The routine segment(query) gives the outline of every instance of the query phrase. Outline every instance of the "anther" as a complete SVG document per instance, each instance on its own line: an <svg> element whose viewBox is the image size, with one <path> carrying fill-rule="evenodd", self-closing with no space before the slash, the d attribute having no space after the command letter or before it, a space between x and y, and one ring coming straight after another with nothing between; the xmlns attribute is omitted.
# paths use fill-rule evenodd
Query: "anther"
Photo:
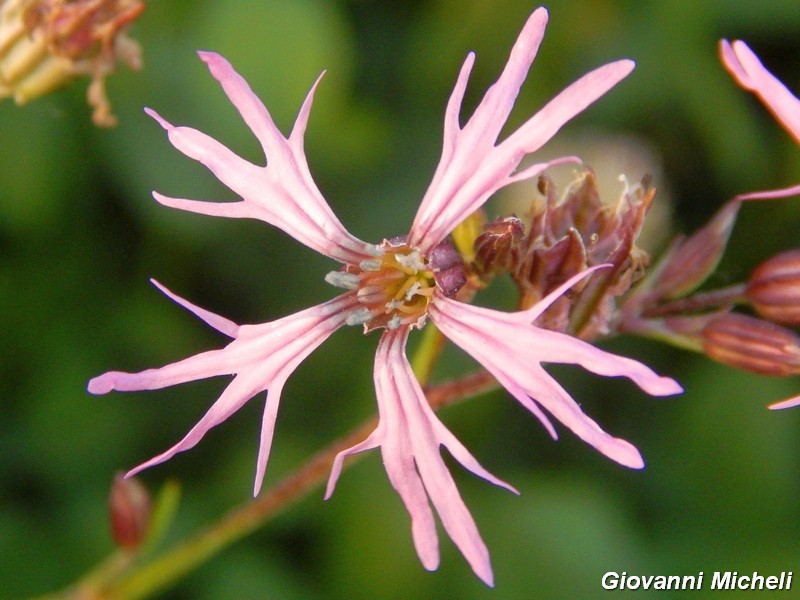
<svg viewBox="0 0 800 600"><path fill-rule="evenodd" d="M325 275L324 280L328 283L336 287L350 290L358 288L360 283L360 279L358 275L341 271L331 271Z"/></svg>
<svg viewBox="0 0 800 600"><path fill-rule="evenodd" d="M390 330L395 330L399 328L402 324L402 320L400 316L396 314L387 321L386 327Z"/></svg>
<svg viewBox="0 0 800 600"><path fill-rule="evenodd" d="M413 251L406 255L396 253L395 257L396 261L403 267L410 269L414 272L427 269L424 262L417 251Z"/></svg>
<svg viewBox="0 0 800 600"><path fill-rule="evenodd" d="M346 324L352 326L365 324L371 321L373 317L372 313L367 307L363 307L354 310L347 314L346 320Z"/></svg>
<svg viewBox="0 0 800 600"><path fill-rule="evenodd" d="M367 259L359 262L359 267L364 271L368 271L372 272L380 270L382 266L382 261L377 259Z"/></svg>
<svg viewBox="0 0 800 600"><path fill-rule="evenodd" d="M413 283L409 289L406 292L404 297L405 301L410 301L414 295L418 292L421 286L419 281Z"/></svg>
<svg viewBox="0 0 800 600"><path fill-rule="evenodd" d="M366 244L364 248L365 252L373 256L378 257L382 256L386 253L380 246L373 244Z"/></svg>

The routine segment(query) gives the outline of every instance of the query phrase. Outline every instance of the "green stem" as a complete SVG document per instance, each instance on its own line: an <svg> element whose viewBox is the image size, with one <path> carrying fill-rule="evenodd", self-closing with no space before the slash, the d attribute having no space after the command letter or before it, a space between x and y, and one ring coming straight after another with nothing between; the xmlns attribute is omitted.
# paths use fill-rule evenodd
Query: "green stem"
<svg viewBox="0 0 800 600"><path fill-rule="evenodd" d="M315 455L298 470L289 475L261 496L234 509L213 524L158 554L145 553L138 555L118 551L72 586L58 593L45 596L41 600L135 600L148 597L173 585L186 575L231 544L261 527L273 517L300 500L324 481L337 454L363 440L376 426L377 418L373 417L344 437L334 442ZM481 394L497 387L496 381L487 371L478 372L430 387L425 391L429 403L435 409ZM430 375L433 363L438 358L443 342L441 334L430 325L412 362L421 380L426 382ZM348 460L345 469L363 454L359 454Z"/></svg>
<svg viewBox="0 0 800 600"><path fill-rule="evenodd" d="M364 439L376 427L377 419L371 418L348 435L336 441L315 455L302 467L261 496L231 511L216 523L179 544L148 563L139 566L122 578L112 583L105 595L97 598L120 600L134 600L146 597L169 586L232 543L259 528L275 515L303 498L326 478L334 458L337 454ZM427 389L427 397L432 407L436 409L496 388L496 380L484 370L455 380L443 383ZM345 468L363 455L359 454L345 463Z"/></svg>
<svg viewBox="0 0 800 600"><path fill-rule="evenodd" d="M224 516L219 521L167 551L148 563L140 566L112 584L105 599L134 600L146 597L171 585L232 543L257 529L281 511L302 499L326 477L335 455L360 441L373 430L377 422L374 417L343 438L338 440L314 456L298 470L288 476L265 494L233 510Z"/></svg>

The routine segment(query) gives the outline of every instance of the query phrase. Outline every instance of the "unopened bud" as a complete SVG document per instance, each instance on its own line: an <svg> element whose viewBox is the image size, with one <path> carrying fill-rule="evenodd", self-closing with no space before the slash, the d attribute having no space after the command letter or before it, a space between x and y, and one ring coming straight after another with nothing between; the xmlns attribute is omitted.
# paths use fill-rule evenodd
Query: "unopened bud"
<svg viewBox="0 0 800 600"><path fill-rule="evenodd" d="M800 325L800 249L794 249L777 254L762 263L752 273L746 289L746 296L757 313L764 318L785 325L796 326Z"/></svg>
<svg viewBox="0 0 800 600"><path fill-rule="evenodd" d="M658 276L656 288L660 296L667 298L679 298L691 292L701 285L716 268L725 250L741 204L738 200L732 200L722 207L705 226L687 238L678 242L667 255L663 269Z"/></svg>
<svg viewBox="0 0 800 600"><path fill-rule="evenodd" d="M751 316L734 313L730 313L711 320L703 329L701 334L704 352L711 358L724 364L755 373L774 376L788 376L800 373L800 338L792 331L773 323Z"/></svg>
<svg viewBox="0 0 800 600"><path fill-rule="evenodd" d="M448 297L454 297L457 292L465 285L466 279L462 257L450 241L446 239L435 247L432 251L429 257L429 263L433 270L434 279L441 290Z"/></svg>
<svg viewBox="0 0 800 600"><path fill-rule="evenodd" d="M117 545L126 549L135 549L142 543L148 531L151 513L151 502L149 492L139 481L133 478L124 478L122 474L117 474L113 482L109 499L110 524L112 536Z"/></svg>
<svg viewBox="0 0 800 600"><path fill-rule="evenodd" d="M520 245L524 237L524 226L519 218L513 215L505 218L499 218L485 225L482 232L475 241L475 264L481 274L497 274L514 270L520 258Z"/></svg>

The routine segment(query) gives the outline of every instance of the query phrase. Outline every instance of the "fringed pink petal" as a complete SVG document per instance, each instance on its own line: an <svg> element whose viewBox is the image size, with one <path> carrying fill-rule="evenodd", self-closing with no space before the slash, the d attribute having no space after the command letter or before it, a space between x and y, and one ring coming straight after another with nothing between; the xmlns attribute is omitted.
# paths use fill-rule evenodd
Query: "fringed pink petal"
<svg viewBox="0 0 800 600"><path fill-rule="evenodd" d="M603 351L585 342L564 334L540 329L532 324L531 315L542 311L538 306L528 311L507 313L470 305L437 296L431 306L430 317L445 335L479 362L527 408L533 412L533 401L541 405L551 414L588 443L610 458L626 466L637 468L643 465L639 452L626 441L610 436L585 414L569 395L538 363L554 363L577 364L593 372L606 376L627 376L649 394L668 395L680 392L681 388L674 380L659 376L641 363ZM579 277L575 277L559 290L561 294L568 284L574 284ZM546 306L554 299L550 295L542 301Z"/></svg>
<svg viewBox="0 0 800 600"><path fill-rule="evenodd" d="M800 406L800 395L778 402L769 405L768 408L772 410L780 410Z"/></svg>
<svg viewBox="0 0 800 600"><path fill-rule="evenodd" d="M384 332L377 349L374 375L379 415L379 425L367 439L336 456L326 492L326 499L331 494L345 457L354 453L380 446L385 468L391 484L400 496L411 518L414 545L422 563L430 571L439 565L438 538L431 503L440 517L445 530L464 556L478 577L489 585L494 585L488 551L441 455L440 446L446 447L452 456L467 469L490 482L516 493L513 487L489 473L445 427L434 414L414 376L405 354L408 328Z"/></svg>
<svg viewBox="0 0 800 600"><path fill-rule="evenodd" d="M258 495L262 486L270 454L281 396L285 380L274 378L271 383L268 391L264 410L262 414L262 422L253 493L254 497Z"/></svg>
<svg viewBox="0 0 800 600"><path fill-rule="evenodd" d="M427 494L437 511L445 530L462 553L478 577L491 586L493 581L488 551L478 531L475 523L460 495L440 453L439 445L447 445L448 440L437 435L440 422L430 409L426 410L427 400L412 371L405 354L405 346L408 335L407 328L383 334L376 353L375 370L376 394L380 403L384 404L387 418L392 416L399 444L395 445L390 437L382 448L385 463L393 459L391 455L398 452L411 457ZM435 528L425 536L436 536ZM392 425L387 425L387 431L391 437ZM401 496L407 492L397 489ZM482 467L478 474L487 472Z"/></svg>
<svg viewBox="0 0 800 600"><path fill-rule="evenodd" d="M633 69L632 61L621 61L607 65L588 74L567 88L519 129L497 146L497 139L506 122L530 66L538 50L547 22L547 11L541 7L531 15L513 47L508 61L501 75L485 96L463 128L459 124L460 108L474 56L470 54L464 64L446 110L442 156L434 176L417 213L408 238L409 242L427 252L442 240L461 221L479 207L494 193L510 183L538 175L547 165L543 164L515 173L525 156L539 149L568 121L605 93Z"/></svg>
<svg viewBox="0 0 800 600"><path fill-rule="evenodd" d="M204 437L207 432L224 421L243 406L246 402L256 394L264 390L268 381L268 376L260 371L237 375L224 391L220 397L211 407L195 426L176 444L164 452L130 470L125 477L130 477L146 469L166 461L178 453L186 451L192 448Z"/></svg>
<svg viewBox="0 0 800 600"><path fill-rule="evenodd" d="M747 193L736 196L735 199L744 201L749 200L763 200L778 199L800 195L800 185L796 185L781 189Z"/></svg>
<svg viewBox="0 0 800 600"><path fill-rule="evenodd" d="M195 315L207 324L216 330L231 338L235 338L238 335L239 325L228 319L198 306L179 296L154 279L150 279L151 283L164 294L176 303Z"/></svg>
<svg viewBox="0 0 800 600"><path fill-rule="evenodd" d="M203 214L235 218L256 218L278 227L308 247L341 262L357 263L370 256L365 243L351 235L337 219L321 194L311 176L303 150L303 137L318 79L304 101L290 137L284 137L274 123L268 111L242 78L225 59L215 53L201 52L200 56L260 142L267 159L267 166L257 166L243 159L212 138L192 128L174 126L150 109L145 109L168 133L170 141L177 149L206 166L227 186L242 198L242 202L232 202L202 207L205 202L155 197L163 204Z"/></svg>
<svg viewBox="0 0 800 600"><path fill-rule="evenodd" d="M269 390L262 426L261 441L256 472L255 492L259 490L263 479L269 454L282 387L289 376L303 360L344 323L348 310L352 309L353 299L346 294L328 302L272 322L255 325L242 325L236 329L234 339L223 349L205 352L157 369L151 369L137 373L109 372L90 380L88 388L91 393L103 394L113 390L128 391L163 388L181 383L222 375L235 374L234 378L216 402L182 440L163 453L133 469L129 475L165 461L178 453L194 447L209 430L225 420L251 398L262 391ZM168 295L213 326L220 325L223 332L234 333L221 318L198 307L167 291Z"/></svg>
<svg viewBox="0 0 800 600"><path fill-rule="evenodd" d="M605 94L633 71L635 65L633 61L624 59L600 67L586 74L563 90L532 117L498 146L498 152L510 157L519 153L528 154L536 151L554 136L566 123L579 114Z"/></svg>
<svg viewBox="0 0 800 600"><path fill-rule="evenodd" d="M722 62L741 87L754 93L797 142L800 143L800 100L787 89L785 85L767 70L745 42L737 40L730 44L727 40L721 40L719 46Z"/></svg>
<svg viewBox="0 0 800 600"><path fill-rule="evenodd" d="M337 454L333 462L326 488L324 499L327 500L332 496L344 465L344 461L346 457L379 447L384 437L383 427L379 424L377 428L366 438L361 442Z"/></svg>

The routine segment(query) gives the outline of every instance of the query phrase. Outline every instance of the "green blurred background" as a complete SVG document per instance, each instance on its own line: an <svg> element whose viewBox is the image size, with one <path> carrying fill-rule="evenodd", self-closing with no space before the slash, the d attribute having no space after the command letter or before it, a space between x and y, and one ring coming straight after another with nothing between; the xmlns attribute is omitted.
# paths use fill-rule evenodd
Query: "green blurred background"
<svg viewBox="0 0 800 600"><path fill-rule="evenodd" d="M105 370L154 367L221 344L224 340L160 295L146 280L153 276L181 295L241 323L271 320L331 297L323 278L332 264L260 222L213 219L162 208L149 197L152 189L180 197L232 199L233 195L200 166L176 152L141 107L151 106L174 123L196 126L256 162L260 148L193 51L220 51L247 78L285 132L318 72L328 69L315 100L306 145L312 172L340 219L358 236L372 241L405 232L438 159L444 105L466 52L478 51L465 114L499 73L515 36L536 3L520 0L374 2L365 0L152 1L132 32L144 48L145 70L122 70L109 79L109 94L121 124L111 131L93 128L84 102L85 80L22 108L0 102L0 597L15 598L55 590L73 581L112 550L106 519L106 497L113 473L132 467L180 439L226 384L220 379L157 392L92 397L84 391L87 379ZM522 491L519 498L452 468L491 552L498 589L485 589L446 536L441 535L442 567L432 575L421 567L412 547L407 514L386 480L377 451L344 473L330 502L318 491L160 596L174 599L587 598L599 596L604 572L686 575L721 570L774 574L800 565L800 411L769 412L764 405L800 391L800 381L751 376L642 340L614 339L606 347L640 359L683 382L684 396L654 400L627 382L602 380L571 368L553 370L589 413L609 431L638 445L648 465L643 471L627 471L600 456L563 429L557 443L502 391L449 408L440 416L487 468ZM549 31L511 120L518 125L555 93L590 69L623 56L638 61L633 75L564 129L563 140L579 139L587 130L638 136L661 156L656 182L672 212L676 232L693 230L733 194L800 182L799 149L753 98L735 86L717 61L718 38L744 38L792 89L800 92L800 12L796 1L551 1ZM266 486L374 412L371 370L376 334L365 338L353 328L339 332L299 368L286 387ZM258 398L206 437L197 448L141 475L151 490L174 478L183 485L182 507L168 539L177 539L250 497L263 398ZM745 206L716 282L734 282L770 253L798 244L800 199ZM453 351L445 372L471 368L470 362ZM690 597L727 596L706 590Z"/></svg>

